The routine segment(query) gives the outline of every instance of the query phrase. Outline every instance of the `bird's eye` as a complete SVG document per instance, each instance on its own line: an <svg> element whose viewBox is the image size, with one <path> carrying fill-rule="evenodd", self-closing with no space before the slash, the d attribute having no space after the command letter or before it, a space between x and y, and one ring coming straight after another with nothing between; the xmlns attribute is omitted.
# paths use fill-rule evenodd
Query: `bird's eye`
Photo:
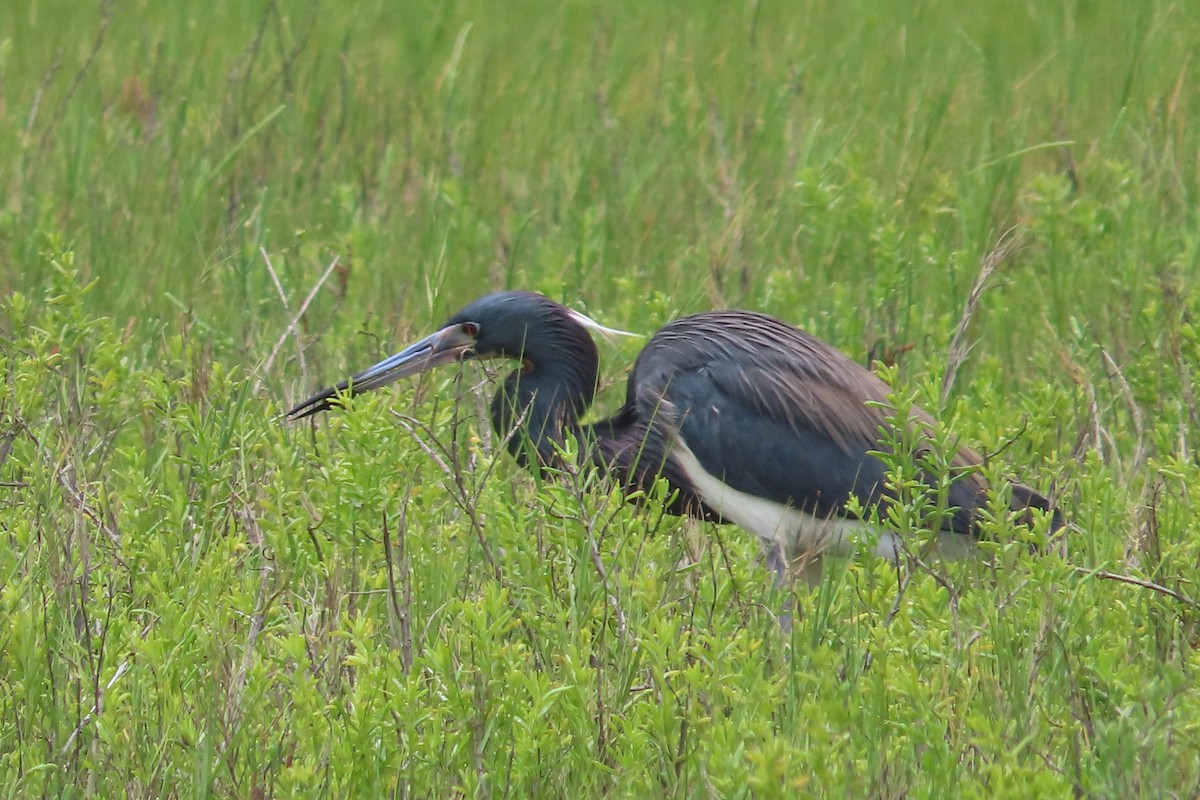
<svg viewBox="0 0 1200 800"><path fill-rule="evenodd" d="M473 337L477 336L479 329L479 324L472 322L466 322L461 325L462 331L469 336Z"/></svg>

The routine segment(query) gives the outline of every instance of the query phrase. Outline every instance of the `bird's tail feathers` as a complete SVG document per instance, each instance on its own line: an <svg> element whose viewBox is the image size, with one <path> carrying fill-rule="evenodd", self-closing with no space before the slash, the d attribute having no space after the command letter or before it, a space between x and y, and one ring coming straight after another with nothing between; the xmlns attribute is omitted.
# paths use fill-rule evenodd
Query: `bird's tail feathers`
<svg viewBox="0 0 1200 800"><path fill-rule="evenodd" d="M1018 521L1026 525L1032 525L1034 518L1033 510L1050 514L1052 519L1051 524L1051 531L1055 532L1064 527L1067 522L1057 507L1043 494L1023 484L1015 483L1011 487L1011 510L1021 513Z"/></svg>

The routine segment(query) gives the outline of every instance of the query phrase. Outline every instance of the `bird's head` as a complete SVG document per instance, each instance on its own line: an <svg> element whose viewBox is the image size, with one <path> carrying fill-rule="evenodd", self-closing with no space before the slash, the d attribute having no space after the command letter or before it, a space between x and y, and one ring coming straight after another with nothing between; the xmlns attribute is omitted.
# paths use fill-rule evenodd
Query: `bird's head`
<svg viewBox="0 0 1200 800"><path fill-rule="evenodd" d="M454 314L440 329L334 387L322 391L292 409L288 416L297 419L328 409L339 394L355 394L384 386L399 379L421 373L441 365L474 358L511 358L522 362L522 371L528 373L547 365L561 365L571 368L583 367L595 372L598 357L588 329L608 335L629 335L624 332L604 327L590 318L536 293L520 291L505 291L481 297Z"/></svg>

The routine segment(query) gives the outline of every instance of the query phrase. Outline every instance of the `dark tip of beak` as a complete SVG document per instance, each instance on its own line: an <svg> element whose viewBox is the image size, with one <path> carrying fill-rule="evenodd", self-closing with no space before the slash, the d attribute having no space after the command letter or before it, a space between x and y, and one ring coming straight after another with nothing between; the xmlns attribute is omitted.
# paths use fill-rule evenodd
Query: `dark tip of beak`
<svg viewBox="0 0 1200 800"><path fill-rule="evenodd" d="M298 404L286 413L289 421L296 421L330 409L337 405L336 400L339 395L349 396L349 381L343 381L335 386L327 388L317 393Z"/></svg>

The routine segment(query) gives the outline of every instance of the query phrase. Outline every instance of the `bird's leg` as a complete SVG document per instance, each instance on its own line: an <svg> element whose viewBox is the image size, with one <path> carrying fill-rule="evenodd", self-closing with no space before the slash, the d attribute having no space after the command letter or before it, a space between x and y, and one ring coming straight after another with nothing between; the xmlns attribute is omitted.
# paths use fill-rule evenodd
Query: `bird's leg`
<svg viewBox="0 0 1200 800"><path fill-rule="evenodd" d="M779 626L785 633L790 632L793 620L793 614L794 594L790 591L789 570L789 563L782 546L779 542L770 540L763 540L767 567L771 570L774 576L774 586L776 590L784 593L784 599L778 617Z"/></svg>
<svg viewBox="0 0 1200 800"><path fill-rule="evenodd" d="M782 545L775 541L763 540L767 567L774 573L774 583L777 588L781 588L786 585L788 568L788 562L783 550Z"/></svg>

